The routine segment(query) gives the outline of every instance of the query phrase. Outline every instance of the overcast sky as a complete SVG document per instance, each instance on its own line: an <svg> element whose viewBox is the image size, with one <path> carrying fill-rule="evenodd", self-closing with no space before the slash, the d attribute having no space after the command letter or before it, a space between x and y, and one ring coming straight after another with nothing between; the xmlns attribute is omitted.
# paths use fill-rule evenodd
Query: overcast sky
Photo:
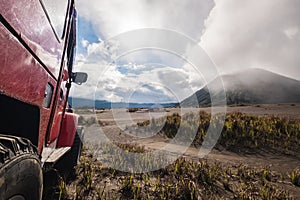
<svg viewBox="0 0 300 200"><path fill-rule="evenodd" d="M77 7L79 18L77 70L89 72L89 82L84 86L76 87L73 96L77 96L115 101L148 102L165 102L182 100L211 80L214 76L207 77L207 68L212 68L205 59L209 58L221 75L249 68L261 68L293 78L300 80L300 72L299 68L300 60L300 0L262 0L258 1L250 0L129 0L88 0L77 0ZM199 56L204 62L196 66L191 62L191 54L198 46L204 49ZM163 31L158 34L154 31L137 31L146 28L152 28ZM181 38L186 38L192 42L184 46ZM125 54L120 56L120 45L124 50ZM160 48L145 48L158 46ZM126 49L135 51L125 52Z"/></svg>

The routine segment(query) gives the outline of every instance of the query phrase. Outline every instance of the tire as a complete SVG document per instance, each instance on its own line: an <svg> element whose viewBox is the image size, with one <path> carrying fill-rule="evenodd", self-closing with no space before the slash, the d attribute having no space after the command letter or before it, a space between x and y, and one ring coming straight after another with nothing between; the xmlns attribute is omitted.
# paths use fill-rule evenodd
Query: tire
<svg viewBox="0 0 300 200"><path fill-rule="evenodd" d="M55 167L60 173L69 175L67 174L70 172L74 172L74 167L76 167L79 162L79 161L81 154L83 143L83 134L78 134L80 133L76 132L73 145L69 151L56 163Z"/></svg>
<svg viewBox="0 0 300 200"><path fill-rule="evenodd" d="M32 144L29 140L22 138L13 136L3 135L0 134L0 195L1 199L9 199L13 200L17 199L26 200L38 200L42 198L43 178L42 169L40 159L37 153L37 149Z"/></svg>

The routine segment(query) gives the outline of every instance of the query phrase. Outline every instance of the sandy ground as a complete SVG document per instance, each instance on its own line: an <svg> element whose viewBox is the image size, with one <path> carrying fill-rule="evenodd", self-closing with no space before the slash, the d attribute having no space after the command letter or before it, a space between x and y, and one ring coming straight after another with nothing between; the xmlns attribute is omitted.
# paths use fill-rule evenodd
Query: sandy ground
<svg viewBox="0 0 300 200"><path fill-rule="evenodd" d="M170 143L170 139L164 137L155 133L149 137L145 136L139 137L135 133L130 131L130 127L138 122L166 116L176 112L181 114L199 111L199 108L180 109L178 108L166 108L168 109L158 110L150 112L146 109L132 113L126 112L126 109L105 110L97 111L97 114L93 113L81 113L85 118L94 117L99 121L101 125L93 125L85 127L85 139L86 145L96 145L100 143L111 142L130 143L139 145L151 150L158 150L163 148ZM289 173L295 168L300 166L300 153L292 156L269 152L261 152L253 154L230 152L223 149L214 149L203 159L225 163L233 165L242 163L253 167L268 166L273 170L283 174ZM285 105L257 105L251 106L229 107L226 108L226 112L240 112L257 116L262 116L271 115L296 119L300 119L300 104L287 104ZM199 149L189 147L183 156L193 159L199 159ZM293 192L299 195L295 197L300 199L300 190L291 186L290 190L297 190ZM169 148L170 151L180 148L179 146L174 145ZM211 108L200 108L206 112L210 112Z"/></svg>
<svg viewBox="0 0 300 200"><path fill-rule="evenodd" d="M136 143L150 149L160 149L171 141L170 140L159 135L152 137L140 136L128 130L128 127L134 125L138 122L142 122L146 120L151 120L151 118L157 118L166 116L175 113L179 113L183 114L200 110L207 112L211 112L211 108L187 108L183 109L177 108L168 108L159 110L151 112L146 108L136 112L130 113L125 109L103 110L92 113L80 114L86 118L96 117L97 121L100 121L101 125L93 125L85 127L85 140L87 144L95 144L112 141L126 143ZM286 117L294 119L300 119L300 104L281 104L276 105L259 105L249 106L229 107L225 108L227 113L234 112L240 112L252 115L259 116L273 115L275 116ZM215 159L227 161L239 161L252 163L256 163L261 160L265 164L270 164L276 166L286 166L283 168L292 168L300 164L299 158L290 158L288 157L282 160L279 159L278 156L269 156L267 159L265 154L247 156L235 154L224 151L214 151L207 156L208 159ZM186 153L186 155L198 157L199 149L190 148Z"/></svg>
<svg viewBox="0 0 300 200"><path fill-rule="evenodd" d="M257 116L265 116L272 115L282 117L286 117L296 119L300 119L300 104L263 104L265 105L237 106L215 107L215 111L224 111L227 113L236 112L240 112ZM142 109L139 111L131 113L126 112L126 109L103 110L96 111L97 113L97 118L101 120L109 121L113 121L114 118L128 118L129 115L134 120L145 119L149 119L150 116L155 118L159 117L173 113L180 113L184 114L190 112L194 112L197 110L201 110L210 113L212 108L208 107L209 108L166 108L151 112L147 109ZM91 111L87 113L83 113L80 111L78 111L80 115L87 117L88 116L96 116L94 112Z"/></svg>

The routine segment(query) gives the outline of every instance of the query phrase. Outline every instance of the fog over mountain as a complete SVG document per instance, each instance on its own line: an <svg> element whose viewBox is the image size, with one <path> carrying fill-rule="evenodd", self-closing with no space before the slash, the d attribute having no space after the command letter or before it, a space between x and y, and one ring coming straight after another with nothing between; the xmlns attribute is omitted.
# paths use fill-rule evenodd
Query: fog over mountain
<svg viewBox="0 0 300 200"><path fill-rule="evenodd" d="M296 80L277 74L261 69L248 69L235 73L221 76L209 83L209 87L206 86L199 90L194 94L181 102L183 106L192 106L197 105L197 99L200 106L203 105L210 105L211 101L210 96L211 92L215 95L221 94L222 87L216 84L221 77L223 82L226 95L227 104L257 104L280 103L300 103L300 81ZM210 92L208 88L214 88Z"/></svg>

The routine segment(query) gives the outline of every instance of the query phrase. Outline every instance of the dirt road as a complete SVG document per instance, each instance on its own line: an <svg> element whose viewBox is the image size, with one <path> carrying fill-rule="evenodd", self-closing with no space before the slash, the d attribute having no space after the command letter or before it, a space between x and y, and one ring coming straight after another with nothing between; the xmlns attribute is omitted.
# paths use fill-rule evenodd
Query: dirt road
<svg viewBox="0 0 300 200"><path fill-rule="evenodd" d="M151 118L157 118L172 114L173 113L180 113L184 114L193 111L201 110L206 112L210 112L210 108L203 108L199 109L191 108L182 109L176 108L167 108L165 109L151 112L147 109L142 109L136 112L130 113L125 109L104 110L99 111L95 114L83 114L84 118L95 117L100 123L100 125L95 125L87 126L85 132L85 140L88 145L96 145L100 143L111 142L136 144L145 147L145 149L158 150L163 148L169 144L171 140L159 134L154 134L147 137L138 137L138 135L128 127L135 125L138 122L142 122L146 120L151 120ZM234 152L227 151L223 149L212 149L214 150L204 158L209 160L236 164L243 163L252 166L269 166L273 169L282 173L288 172L300 165L300 154L292 156L277 154L273 152L263 152L261 151L257 153L238 152L238 150ZM300 104L287 104L283 105L261 105L232 107L227 107L227 112L240 112L257 116L261 116L272 115L282 117L286 117L294 119L300 119ZM199 150L190 146L184 154L184 156L192 158L199 158ZM180 147L174 145L167 149L174 152Z"/></svg>

